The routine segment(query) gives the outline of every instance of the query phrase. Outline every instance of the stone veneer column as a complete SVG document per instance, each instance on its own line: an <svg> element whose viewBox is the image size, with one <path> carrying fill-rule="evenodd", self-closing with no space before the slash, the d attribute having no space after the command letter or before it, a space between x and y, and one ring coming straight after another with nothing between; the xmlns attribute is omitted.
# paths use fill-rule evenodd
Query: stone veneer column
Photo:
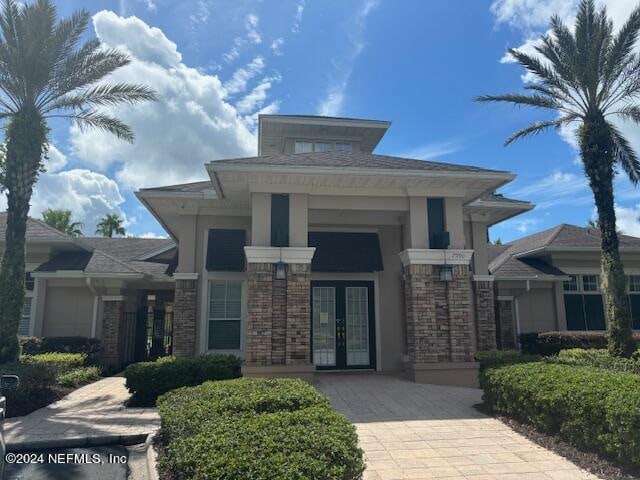
<svg viewBox="0 0 640 480"><path fill-rule="evenodd" d="M415 381L427 383L473 386L477 385L477 365L473 360L472 331L473 333L472 294L469 267L472 251L464 250L447 250L411 249L400 253L403 264L407 331L408 375ZM441 281L441 270L451 269L451 281Z"/></svg>
<svg viewBox="0 0 640 480"><path fill-rule="evenodd" d="M476 319L477 343L479 351L493 350L497 349L495 310L494 300L493 279L479 279L477 275L474 280Z"/></svg>
<svg viewBox="0 0 640 480"><path fill-rule="evenodd" d="M173 348L172 353L177 357L186 357L195 355L196 351L197 295L197 273L174 273L175 285L173 316Z"/></svg>
<svg viewBox="0 0 640 480"><path fill-rule="evenodd" d="M271 362L275 365L282 365L286 363L287 326L287 279L273 279L272 304L272 326L271 349Z"/></svg>
<svg viewBox="0 0 640 480"><path fill-rule="evenodd" d="M122 364L123 325L124 315L124 297L120 295L102 295L103 307L102 337L101 356L102 361L107 367L119 368Z"/></svg>
<svg viewBox="0 0 640 480"><path fill-rule="evenodd" d="M247 318L245 360L247 366L266 366L272 364L273 301L273 287L274 265L270 263L247 263L248 285Z"/></svg>
<svg viewBox="0 0 640 480"><path fill-rule="evenodd" d="M497 336L497 347L501 349L516 349L514 329L514 322L513 297L502 297L498 296L495 303L495 308L497 319L497 327L498 331Z"/></svg>
<svg viewBox="0 0 640 480"><path fill-rule="evenodd" d="M288 265L287 273L286 324L286 365L311 365L311 326L310 285L311 271L310 264L301 264L293 263Z"/></svg>

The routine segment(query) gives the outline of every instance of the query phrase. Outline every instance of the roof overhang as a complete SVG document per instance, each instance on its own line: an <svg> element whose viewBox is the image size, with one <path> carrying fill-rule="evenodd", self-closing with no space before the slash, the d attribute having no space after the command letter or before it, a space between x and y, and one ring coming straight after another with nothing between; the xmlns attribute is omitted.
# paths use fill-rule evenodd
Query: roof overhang
<svg viewBox="0 0 640 480"><path fill-rule="evenodd" d="M482 216L489 226L491 226L531 210L535 208L535 205L529 202L510 202L485 200L478 198L465 205L465 211L470 214L477 214Z"/></svg>
<svg viewBox="0 0 640 480"><path fill-rule="evenodd" d="M546 275L524 276L507 276L509 275L502 276L498 274L494 274L495 280L498 281L555 281L560 282L569 281L571 278L567 275L563 276L555 275Z"/></svg>
<svg viewBox="0 0 640 480"><path fill-rule="evenodd" d="M391 196L426 195L438 192L451 192L451 196L463 197L465 202L469 202L512 181L516 176L508 172L478 171L386 169L353 167L322 167L227 163L213 161L205 165L215 187L218 198L234 200L238 197L245 197L252 189L254 185L267 185L276 191L278 185L285 185L289 191L319 195L328 194Z"/></svg>
<svg viewBox="0 0 640 480"><path fill-rule="evenodd" d="M149 276L141 273L89 273L79 270L57 270L50 272L41 272L35 271L30 273L33 277L44 278L102 278L106 279L110 278L117 279L142 279Z"/></svg>
<svg viewBox="0 0 640 480"><path fill-rule="evenodd" d="M599 253L602 249L599 247L586 247L564 246L546 246L513 254L514 258L531 257L542 256L551 253L586 253L590 252ZM619 247L619 251L622 253L626 252L629 253L640 253L640 247Z"/></svg>

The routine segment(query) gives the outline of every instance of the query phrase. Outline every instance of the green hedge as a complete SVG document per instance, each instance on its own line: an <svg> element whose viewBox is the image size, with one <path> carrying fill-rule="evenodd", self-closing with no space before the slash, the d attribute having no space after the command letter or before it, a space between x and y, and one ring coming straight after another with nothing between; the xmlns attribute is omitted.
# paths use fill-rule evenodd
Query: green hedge
<svg viewBox="0 0 640 480"><path fill-rule="evenodd" d="M22 354L33 355L50 352L71 353L81 353L86 354L88 363L93 364L98 363L101 349L101 344L100 340L93 338L77 336L69 337L20 337L20 342Z"/></svg>
<svg viewBox="0 0 640 480"><path fill-rule="evenodd" d="M57 400L61 397L61 393L55 387L55 378L50 371L37 364L12 363L10 364L0 364L0 374L8 374L17 375L21 378L17 390L3 390L1 394L7 398L7 417L22 416Z"/></svg>
<svg viewBox="0 0 640 480"><path fill-rule="evenodd" d="M552 331L551 332L531 333L521 334L519 338L523 353L543 355L545 356L558 354L562 350L575 348L592 349L603 349L607 347L606 331ZM640 334L634 332L633 337L636 343L640 345Z"/></svg>
<svg viewBox="0 0 640 480"><path fill-rule="evenodd" d="M19 358L21 363L35 365L47 370L53 379L62 374L85 365L87 358L86 354L76 353L61 353L51 352L34 355L23 355Z"/></svg>
<svg viewBox="0 0 640 480"><path fill-rule="evenodd" d="M74 388L93 382L99 378L101 372L99 368L95 366L90 366L86 367L82 367L74 369L62 374L58 375L56 379L57 384L66 387Z"/></svg>
<svg viewBox="0 0 640 480"><path fill-rule="evenodd" d="M132 394L130 405L143 406L155 406L157 396L180 387L198 385L208 380L222 380L236 378L241 376L241 361L237 356L213 354L194 357L179 358L171 357L162 357L155 361L131 364L125 370L126 386Z"/></svg>
<svg viewBox="0 0 640 480"><path fill-rule="evenodd" d="M484 398L493 410L530 424L545 432L557 434L580 449L589 450L612 458L623 464L640 466L640 377L634 374L610 371L592 367L555 364L538 362L492 368L485 373Z"/></svg>
<svg viewBox="0 0 640 480"><path fill-rule="evenodd" d="M484 375L487 369L512 364L533 362L540 360L540 356L536 355L521 354L515 350L494 350L490 351L484 351L476 352L475 358L479 363L479 378L480 386L482 387L485 380Z"/></svg>
<svg viewBox="0 0 640 480"><path fill-rule="evenodd" d="M549 363L557 363L571 365L581 365L632 373L640 374L640 360L630 359L622 357L611 356L606 349L577 349L569 349L560 351L558 355L545 358L545 361Z"/></svg>
<svg viewBox="0 0 640 480"><path fill-rule="evenodd" d="M361 478L364 467L362 451L357 447L357 435L353 426L344 416L334 411L326 398L318 394L313 387L300 380L288 379L239 379L220 382L208 382L196 387L184 388L168 393L157 400L162 423L160 439L163 445L159 459L160 472L168 478L178 479L231 478L239 480L313 479L318 480L348 480Z"/></svg>

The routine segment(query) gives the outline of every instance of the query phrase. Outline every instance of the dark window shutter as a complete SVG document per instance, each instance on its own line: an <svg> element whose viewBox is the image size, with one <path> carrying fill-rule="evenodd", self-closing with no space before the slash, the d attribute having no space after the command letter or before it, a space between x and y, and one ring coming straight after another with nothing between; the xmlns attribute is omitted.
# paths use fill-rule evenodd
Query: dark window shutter
<svg viewBox="0 0 640 480"><path fill-rule="evenodd" d="M289 247L289 194L272 194L271 199L271 247Z"/></svg>
<svg viewBox="0 0 640 480"><path fill-rule="evenodd" d="M208 236L208 241L206 267L208 271L244 271L245 267L245 258L244 247L246 244L246 234L244 230L221 229L210 229Z"/></svg>
<svg viewBox="0 0 640 480"><path fill-rule="evenodd" d="M309 246L316 247L311 266L313 272L374 272L383 270L383 263L378 235L374 233L336 232L309 232Z"/></svg>
<svg viewBox="0 0 640 480"><path fill-rule="evenodd" d="M429 236L429 248L436 249L448 248L448 237L445 233L445 223L444 200L443 198L428 198L427 201L428 228Z"/></svg>
<svg viewBox="0 0 640 480"><path fill-rule="evenodd" d="M629 295L629 300L631 309L632 321L632 328L635 330L640 330L640 295L636 294Z"/></svg>
<svg viewBox="0 0 640 480"><path fill-rule="evenodd" d="M583 295L584 299L586 325L588 330L605 330L606 328L602 295Z"/></svg>
<svg viewBox="0 0 640 480"><path fill-rule="evenodd" d="M565 294L564 297L565 308L567 328L569 330L585 330L586 328L584 317L584 305L582 299L582 295L576 294Z"/></svg>

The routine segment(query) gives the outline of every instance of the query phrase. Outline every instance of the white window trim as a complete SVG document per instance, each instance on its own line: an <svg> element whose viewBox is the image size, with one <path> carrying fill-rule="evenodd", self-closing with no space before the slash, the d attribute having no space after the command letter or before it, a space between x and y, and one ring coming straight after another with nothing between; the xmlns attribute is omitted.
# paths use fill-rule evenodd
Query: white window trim
<svg viewBox="0 0 640 480"><path fill-rule="evenodd" d="M582 273L567 272L567 275L572 276L576 276L577 286L577 290L565 290L563 282L563 294L568 295L576 294L579 295L602 295L601 285L600 274L599 272L588 273L580 272ZM594 291L588 291L584 290L583 276L597 276L598 290Z"/></svg>
<svg viewBox="0 0 640 480"><path fill-rule="evenodd" d="M34 327L35 307L35 298L34 291L25 291L25 300L30 298L31 304L28 329L28 336L33 336ZM22 321L22 309L21 311L20 321Z"/></svg>
<svg viewBox="0 0 640 480"><path fill-rule="evenodd" d="M630 290L631 284L631 276L638 277L640 277L640 275L638 274L628 274L630 275L625 275L626 279L626 292L630 295L638 295L640 294L640 290L634 291Z"/></svg>
<svg viewBox="0 0 640 480"><path fill-rule="evenodd" d="M334 140L310 139L305 139L296 138L294 141L294 154L299 152L296 153L296 143L312 143L312 152L300 152L301 153L316 153L316 143L331 144L332 146L331 150L327 151L336 151L336 144L351 144L351 150L338 150L343 151L353 152L354 142L350 140Z"/></svg>

